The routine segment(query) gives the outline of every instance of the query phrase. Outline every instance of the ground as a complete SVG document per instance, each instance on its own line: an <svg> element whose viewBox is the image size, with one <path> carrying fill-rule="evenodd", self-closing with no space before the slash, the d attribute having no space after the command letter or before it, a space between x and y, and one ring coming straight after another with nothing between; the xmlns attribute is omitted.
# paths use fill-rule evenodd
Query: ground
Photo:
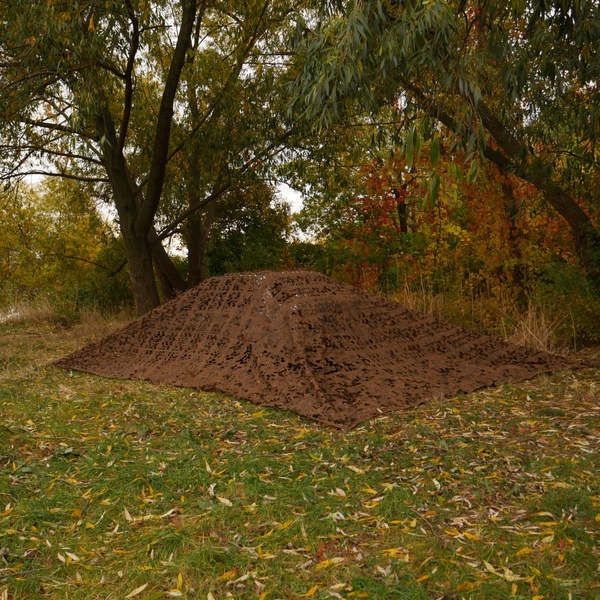
<svg viewBox="0 0 600 600"><path fill-rule="evenodd" d="M268 600L295 598L518 599L591 599L600 596L600 370L595 367L559 375L544 375L522 384L490 388L372 419L346 434L288 413L197 390L102 378L48 367L48 363L103 332L96 328L13 325L0 328L0 598L160 598L176 596L219 600L226 597ZM600 352L591 350L584 357L597 365Z"/></svg>

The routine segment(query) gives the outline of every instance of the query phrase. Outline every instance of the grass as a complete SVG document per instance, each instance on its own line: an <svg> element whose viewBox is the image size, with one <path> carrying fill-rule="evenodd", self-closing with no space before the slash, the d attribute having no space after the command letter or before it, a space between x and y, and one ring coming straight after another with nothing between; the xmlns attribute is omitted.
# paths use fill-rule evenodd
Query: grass
<svg viewBox="0 0 600 600"><path fill-rule="evenodd" d="M94 326L78 326L65 330L43 325L9 324L0 328L0 598L143 599L178 597L213 599L363 598L436 599L591 599L600 596L600 374L597 369L544 377L519 385L508 385L442 401L373 420L344 435L295 416L216 394L130 381L109 380L47 367L48 361L78 347L95 335Z"/></svg>

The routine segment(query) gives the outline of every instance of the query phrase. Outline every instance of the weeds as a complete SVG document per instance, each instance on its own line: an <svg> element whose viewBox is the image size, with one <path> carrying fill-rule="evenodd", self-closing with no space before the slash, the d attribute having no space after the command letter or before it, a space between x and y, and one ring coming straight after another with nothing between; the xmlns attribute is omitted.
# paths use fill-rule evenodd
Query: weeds
<svg viewBox="0 0 600 600"><path fill-rule="evenodd" d="M541 377L521 385L489 389L375 419L344 435L289 414L214 394L128 381L110 380L48 368L46 362L80 346L93 333L78 326L66 331L50 327L2 326L0 405L4 419L0 428L0 598L155 598L178 597L219 599L349 598L590 599L598 597L600 514L599 456L600 442L600 377L597 370Z"/></svg>

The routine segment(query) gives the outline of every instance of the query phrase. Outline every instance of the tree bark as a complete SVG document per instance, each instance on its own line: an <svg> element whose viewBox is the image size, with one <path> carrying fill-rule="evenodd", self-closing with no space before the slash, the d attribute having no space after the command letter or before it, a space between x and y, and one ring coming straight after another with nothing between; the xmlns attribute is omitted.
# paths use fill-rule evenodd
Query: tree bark
<svg viewBox="0 0 600 600"><path fill-rule="evenodd" d="M155 269L157 275L160 283L163 301L172 299L178 294L187 290L188 286L176 267L160 241L158 234L153 226L151 228L148 237L148 241L150 245Z"/></svg>
<svg viewBox="0 0 600 600"><path fill-rule="evenodd" d="M119 218L120 229L123 237L134 299L138 316L144 314L160 304L154 266L156 265L160 280L167 298L173 296L177 287L182 285L175 268L159 241L157 235L152 226L161 199L167 163L175 97L193 32L197 9L197 0L182 0L183 11L181 24L161 100L154 137L151 162L145 196L137 189L128 168L124 154L127 118L123 120L124 125L118 137L112 116L106 100L102 106L97 117L98 130L104 165L107 172ZM124 118L129 116L131 98L130 92L126 97ZM132 45L132 53L128 64L132 64L138 42ZM132 25L135 37L137 22L132 11ZM132 70L128 68L127 81L131 82Z"/></svg>
<svg viewBox="0 0 600 600"><path fill-rule="evenodd" d="M106 170L113 193L113 198L119 218L119 226L123 238L134 300L137 314L142 315L159 305L159 298L156 283L150 247L147 234L141 234L136 226L136 219L138 211L135 193L132 187L130 174L123 154L118 151L116 133L112 116L106 104L100 110L97 121L100 138L105 140L102 144L103 164Z"/></svg>

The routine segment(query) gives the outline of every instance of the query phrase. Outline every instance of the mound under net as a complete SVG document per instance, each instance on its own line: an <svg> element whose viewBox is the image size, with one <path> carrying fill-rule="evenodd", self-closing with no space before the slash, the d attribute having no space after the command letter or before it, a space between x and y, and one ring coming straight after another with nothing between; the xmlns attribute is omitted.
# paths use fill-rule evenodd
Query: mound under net
<svg viewBox="0 0 600 600"><path fill-rule="evenodd" d="M527 379L539 373L572 368L572 364L561 357L509 344L499 339L471 332L406 308L397 303L335 281L319 273L302 271L233 274L212 278L108 336L53 363L57 366L115 378L133 378L220 392L263 405L285 409L338 428L348 429L374 416L420 404L432 398L468 392L484 386Z"/></svg>

